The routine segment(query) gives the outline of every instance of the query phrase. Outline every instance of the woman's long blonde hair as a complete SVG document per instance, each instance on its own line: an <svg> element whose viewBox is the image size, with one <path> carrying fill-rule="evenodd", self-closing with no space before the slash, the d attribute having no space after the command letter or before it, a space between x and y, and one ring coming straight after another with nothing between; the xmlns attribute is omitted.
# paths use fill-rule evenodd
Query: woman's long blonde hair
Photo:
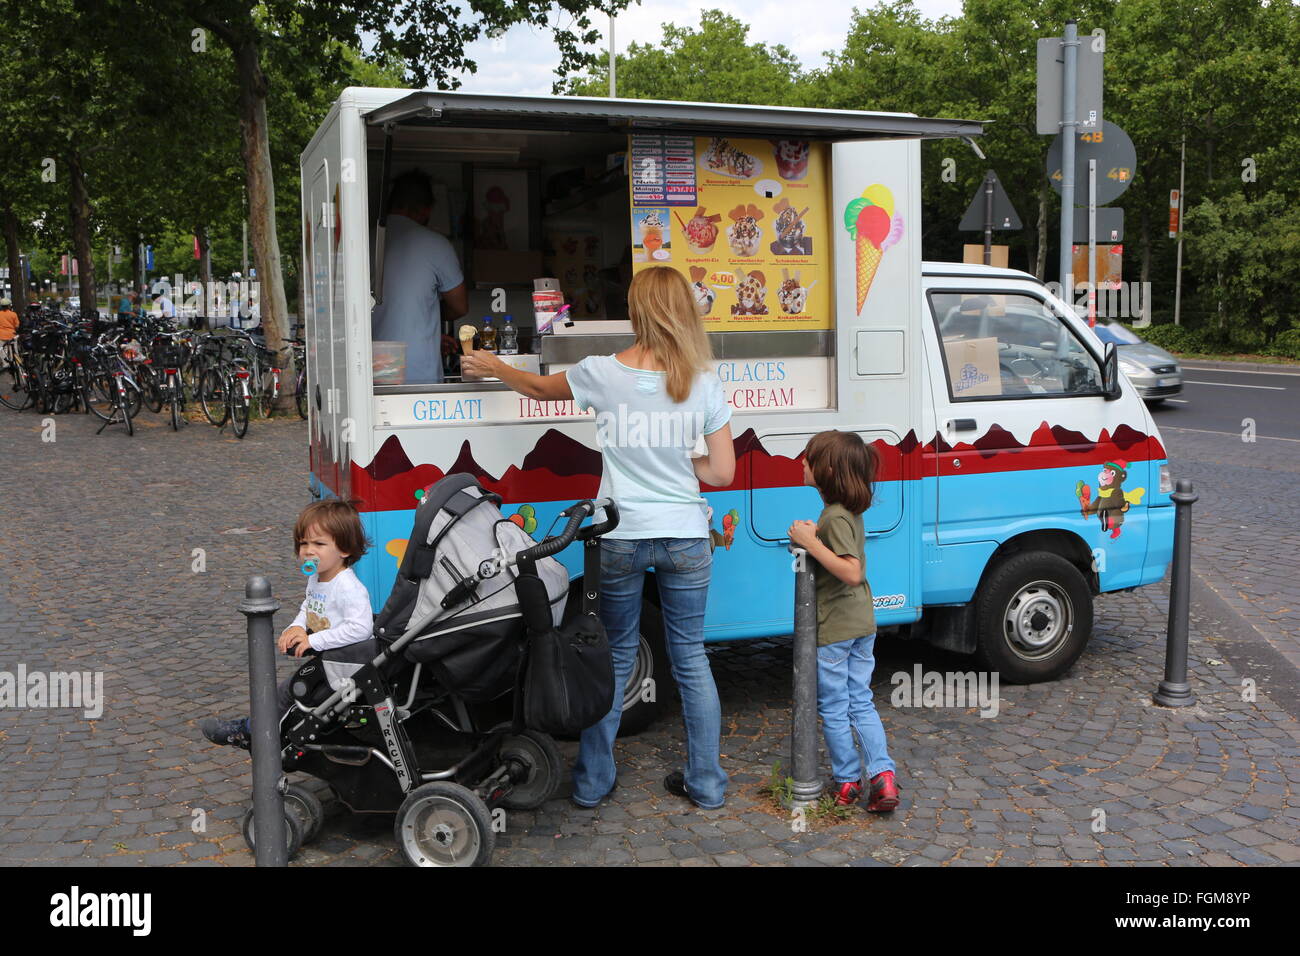
<svg viewBox="0 0 1300 956"><path fill-rule="evenodd" d="M702 321L697 311L693 294L686 278L669 266L653 266L636 273L628 288L628 309L637 344L648 350L665 369L667 393L674 402L682 402L689 396L697 376L707 369L713 357L710 344Z"/></svg>

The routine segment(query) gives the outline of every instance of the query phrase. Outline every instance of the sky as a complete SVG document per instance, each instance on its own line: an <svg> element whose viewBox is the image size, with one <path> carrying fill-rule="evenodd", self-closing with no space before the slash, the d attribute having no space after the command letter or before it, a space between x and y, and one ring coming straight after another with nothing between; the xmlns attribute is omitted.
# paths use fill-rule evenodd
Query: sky
<svg viewBox="0 0 1300 956"><path fill-rule="evenodd" d="M850 21L853 4L844 0L712 0L706 3L683 0L643 0L630 6L615 22L615 44L617 52L624 52L629 42L659 42L664 22L698 28L703 9L719 9L750 25L749 42L780 43L790 49L807 69L824 65L824 51L840 49ZM463 76L462 91L492 93L549 94L559 56L548 34L524 25L513 28L497 41L482 40L467 47L470 58L478 62L478 74ZM930 19L961 14L961 0L914 0L920 13ZM598 13L592 21L602 29L602 39L597 45L601 50L608 47L608 18ZM798 22L790 26L790 9L797 3ZM858 0L859 8L874 6L874 0Z"/></svg>

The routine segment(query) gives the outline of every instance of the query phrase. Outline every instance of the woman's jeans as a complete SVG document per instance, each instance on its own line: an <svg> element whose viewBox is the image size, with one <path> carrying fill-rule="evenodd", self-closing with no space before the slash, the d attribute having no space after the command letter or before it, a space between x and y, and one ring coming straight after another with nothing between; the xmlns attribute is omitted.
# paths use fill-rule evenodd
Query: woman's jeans
<svg viewBox="0 0 1300 956"><path fill-rule="evenodd" d="M603 720L583 732L574 773L573 800L585 806L595 806L610 790L615 782L614 743L620 722L625 690L637 656L643 587L646 571L653 566L659 586L665 641L672 672L681 696L687 741L686 790L696 805L712 810L724 803L727 777L719 762L721 721L720 701L703 644L703 624L712 560L708 538L602 539L600 546L602 579L600 616L607 632L613 664L616 693L613 707ZM646 688L647 692L664 693L664 688Z"/></svg>
<svg viewBox="0 0 1300 956"><path fill-rule="evenodd" d="M854 730L860 740L866 767L866 782L883 771L896 769L888 753L883 725L874 705L870 684L874 668L874 645L876 634L818 647L818 707L836 784L860 780L862 768L854 738Z"/></svg>

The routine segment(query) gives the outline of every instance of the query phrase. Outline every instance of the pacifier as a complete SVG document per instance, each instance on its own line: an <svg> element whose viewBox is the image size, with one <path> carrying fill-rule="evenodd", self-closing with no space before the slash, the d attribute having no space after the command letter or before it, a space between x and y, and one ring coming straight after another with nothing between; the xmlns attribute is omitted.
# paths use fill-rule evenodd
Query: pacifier
<svg viewBox="0 0 1300 956"><path fill-rule="evenodd" d="M315 559L308 559L300 565L300 570L303 575L308 576L316 573L318 566Z"/></svg>

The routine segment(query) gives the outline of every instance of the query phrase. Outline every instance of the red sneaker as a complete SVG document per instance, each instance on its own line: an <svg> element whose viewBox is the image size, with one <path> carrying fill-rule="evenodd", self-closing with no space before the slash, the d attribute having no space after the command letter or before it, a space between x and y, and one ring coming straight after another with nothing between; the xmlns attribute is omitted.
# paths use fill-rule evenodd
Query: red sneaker
<svg viewBox="0 0 1300 956"><path fill-rule="evenodd" d="M835 785L831 788L835 796L834 802L836 806L848 806L857 802L861 796L862 790L860 783L853 781Z"/></svg>
<svg viewBox="0 0 1300 956"><path fill-rule="evenodd" d="M895 781L894 771L883 771L871 779L869 800L866 809L871 812L891 812L899 805L899 789Z"/></svg>

